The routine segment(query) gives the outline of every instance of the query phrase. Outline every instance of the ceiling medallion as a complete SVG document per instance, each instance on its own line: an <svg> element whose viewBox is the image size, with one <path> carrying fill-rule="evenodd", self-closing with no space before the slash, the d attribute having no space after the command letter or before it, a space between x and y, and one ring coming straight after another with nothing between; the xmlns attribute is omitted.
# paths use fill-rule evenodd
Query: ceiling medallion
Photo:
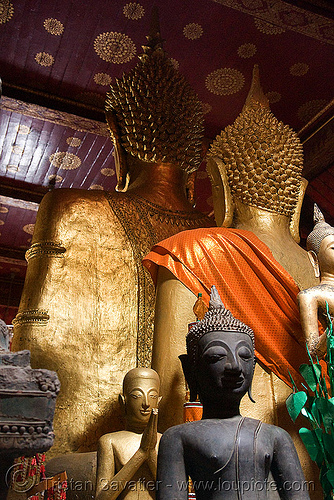
<svg viewBox="0 0 334 500"><path fill-rule="evenodd" d="M51 155L50 154L49 160L52 165L58 168L66 170L73 170L78 168L81 164L81 160L79 157L72 153L64 152L57 152Z"/></svg>
<svg viewBox="0 0 334 500"><path fill-rule="evenodd" d="M43 25L46 31L53 35L61 35L64 31L64 25L58 20L53 18L49 18L44 21Z"/></svg>
<svg viewBox="0 0 334 500"><path fill-rule="evenodd" d="M145 13L144 7L140 4L138 3L133 2L126 4L123 9L123 13L126 18L133 20L137 20L143 17Z"/></svg>
<svg viewBox="0 0 334 500"><path fill-rule="evenodd" d="M105 73L96 73L94 77L94 82L99 85L106 86L111 84L112 80L111 76Z"/></svg>
<svg viewBox="0 0 334 500"><path fill-rule="evenodd" d="M304 76L309 70L309 66L305 63L296 63L290 67L290 74L294 76Z"/></svg>
<svg viewBox="0 0 334 500"><path fill-rule="evenodd" d="M131 60L135 56L136 52L136 47L134 43L131 38L124 34L115 32L106 32L101 34L95 39L94 44L94 48L99 57L105 61L110 62L117 64L125 63Z"/></svg>
<svg viewBox="0 0 334 500"><path fill-rule="evenodd" d="M29 127L26 125L19 125L18 124L17 129L18 134L24 135L28 135L30 132L30 127Z"/></svg>
<svg viewBox="0 0 334 500"><path fill-rule="evenodd" d="M212 106L208 103L203 102L201 103L202 107L202 110L203 114L207 114L211 112L212 110Z"/></svg>
<svg viewBox="0 0 334 500"><path fill-rule="evenodd" d="M20 146L16 145L13 145L12 148L12 152L13 154L22 155L24 151L24 148Z"/></svg>
<svg viewBox="0 0 334 500"><path fill-rule="evenodd" d="M179 68L179 63L176 59L172 58L170 58L170 61L175 69L178 70Z"/></svg>
<svg viewBox="0 0 334 500"><path fill-rule="evenodd" d="M7 207L4 206L0 206L0 213L8 213L8 211L9 211Z"/></svg>
<svg viewBox="0 0 334 500"><path fill-rule="evenodd" d="M24 232L28 234L33 235L34 230L34 226L36 225L32 224L28 224L24 226L22 227L24 228L22 228Z"/></svg>
<svg viewBox="0 0 334 500"><path fill-rule="evenodd" d="M13 5L10 1L6 0L2 0L1 2L0 0L0 23L2 24L8 22L12 17L14 13L14 9Z"/></svg>
<svg viewBox="0 0 334 500"><path fill-rule="evenodd" d="M239 47L237 52L238 52L239 57L244 58L249 58L254 56L257 51L257 49L255 45L251 43L245 43Z"/></svg>
<svg viewBox="0 0 334 500"><path fill-rule="evenodd" d="M272 104L276 103L280 101L282 96L281 95L280 93L275 91L270 91L272 92L268 92L265 94L268 99L270 104Z"/></svg>
<svg viewBox="0 0 334 500"><path fill-rule="evenodd" d="M79 147L81 145L82 141L80 138L72 137L68 137L66 140L67 144L72 147Z"/></svg>
<svg viewBox="0 0 334 500"><path fill-rule="evenodd" d="M102 185L94 184L92 185L87 189L92 190L104 190L103 186Z"/></svg>
<svg viewBox="0 0 334 500"><path fill-rule="evenodd" d="M115 170L111 168L105 168L101 169L101 174L105 176L111 176L115 175Z"/></svg>
<svg viewBox="0 0 334 500"><path fill-rule="evenodd" d="M254 18L254 22L257 29L261 32L268 35L273 35L280 34L286 31L285 30L285 29L281 27L268 22L264 21L263 20L258 18Z"/></svg>
<svg viewBox="0 0 334 500"><path fill-rule="evenodd" d="M306 123L310 120L326 106L327 102L326 100L322 99L315 99L317 100L312 100L307 102L301 106L299 108L297 113L298 117L301 121Z"/></svg>
<svg viewBox="0 0 334 500"><path fill-rule="evenodd" d="M237 92L243 87L244 83L244 78L243 74L239 71L235 69L231 68L221 68L214 71L207 76L205 83L208 90L213 93L217 95L229 95L233 94Z"/></svg>
<svg viewBox="0 0 334 500"><path fill-rule="evenodd" d="M63 179L64 178L60 176L55 174L51 174L53 175L49 175L48 180L55 183L60 183Z"/></svg>
<svg viewBox="0 0 334 500"><path fill-rule="evenodd" d="M54 58L51 54L44 52L40 52L36 54L35 59L38 64L45 67L52 66L54 63Z"/></svg>
<svg viewBox="0 0 334 500"><path fill-rule="evenodd" d="M189 39L194 40L199 38L202 36L203 32L202 26L196 23L190 23L184 27L183 32L184 36Z"/></svg>

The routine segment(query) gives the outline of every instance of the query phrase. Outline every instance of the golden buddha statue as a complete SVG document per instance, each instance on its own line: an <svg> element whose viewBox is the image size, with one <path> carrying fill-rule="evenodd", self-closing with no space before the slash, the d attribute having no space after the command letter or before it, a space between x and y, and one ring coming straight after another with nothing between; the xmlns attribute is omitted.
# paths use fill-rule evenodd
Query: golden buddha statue
<svg viewBox="0 0 334 500"><path fill-rule="evenodd" d="M148 366L151 358L154 306L154 288L149 276L140 263L142 258L156 242L185 229L212 225L208 218L193 208L194 175L201 161L203 118L200 101L189 85L175 68L163 49L159 29L154 26L136 68L116 81L107 96L106 115L115 149L115 158L118 182L117 193L71 189L56 189L46 194L39 208L31 247L27 252L28 269L18 315L15 320L13 350L29 348L32 354L32 365L57 371L62 389L58 399L54 423L56 438L51 454L93 450L101 435L120 428L120 415L117 403L118 388L126 372L133 366Z"/></svg>
<svg viewBox="0 0 334 500"><path fill-rule="evenodd" d="M211 285L215 285L225 305L233 314L252 328L255 334L258 360L253 383L253 393L257 406L247 401L242 403L243 414L277 425L296 433L285 408L285 400L291 391L289 385L289 371L296 381L300 382L299 365L307 360L296 297L300 290L317 284L306 250L300 248L298 229L301 206L307 182L302 177L302 147L296 133L274 117L259 82L258 68L255 67L251 88L243 109L233 125L227 127L214 142L210 150L208 170L212 183L216 221L221 227L188 231L159 243L144 260L144 264L150 271L157 288L154 341L152 367L159 373L164 397L161 405L159 422L161 431L182 421L182 408L185 394L183 377L177 357L184 351L187 325L195 320L192 309L199 291L208 306ZM306 451L301 459L306 470L311 467ZM306 475L311 478L309 470Z"/></svg>
<svg viewBox="0 0 334 500"><path fill-rule="evenodd" d="M157 433L158 405L160 401L160 383L158 374L153 369L140 367L132 369L125 375L123 382L123 392L119 396L119 402L125 416L125 430L117 431L103 435L98 441L97 452L74 453L57 456L49 461L46 465L46 476L53 476L66 469L68 486L66 499L71 500L86 500L94 498L98 500L114 500L118 497L129 500L133 499L150 500L155 497L156 484L157 452L161 435Z"/></svg>
<svg viewBox="0 0 334 500"><path fill-rule="evenodd" d="M312 356L321 358L325 354L327 345L327 339L325 331L319 336L319 327L318 318L325 329L328 325L327 314L327 306L329 315L333 318L334 314L334 228L325 222L325 219L318 206L315 203L314 210L314 219L315 225L313 230L309 235L307 239L307 248L310 260L314 269L315 276L320 279L320 284L302 291L298 295L298 300L302 327L309 350Z"/></svg>

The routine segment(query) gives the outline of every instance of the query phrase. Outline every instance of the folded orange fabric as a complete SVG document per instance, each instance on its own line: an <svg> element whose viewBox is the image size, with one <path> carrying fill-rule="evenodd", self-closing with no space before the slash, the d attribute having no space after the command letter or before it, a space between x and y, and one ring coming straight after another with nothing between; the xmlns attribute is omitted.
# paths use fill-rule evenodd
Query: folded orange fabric
<svg viewBox="0 0 334 500"><path fill-rule="evenodd" d="M298 371L300 365L308 362L304 339L300 324L298 307L296 299L299 289L294 280L274 258L269 248L250 231L216 227L184 231L157 244L142 262L150 272L155 283L157 279L158 266L163 266L173 273L179 280L195 294L202 292L204 300L208 306L211 286L215 285L226 307L239 319L250 326L255 334L256 354L259 360L285 382L291 386L289 371L297 384L303 381Z"/></svg>

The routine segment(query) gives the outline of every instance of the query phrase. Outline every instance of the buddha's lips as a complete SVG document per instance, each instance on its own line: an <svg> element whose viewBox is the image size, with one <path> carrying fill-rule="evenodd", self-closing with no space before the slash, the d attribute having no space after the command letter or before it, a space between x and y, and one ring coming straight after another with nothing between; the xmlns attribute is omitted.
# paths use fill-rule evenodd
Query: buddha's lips
<svg viewBox="0 0 334 500"><path fill-rule="evenodd" d="M239 375L230 375L226 376L226 374L222 379L222 385L233 386L240 387L243 383L245 378Z"/></svg>

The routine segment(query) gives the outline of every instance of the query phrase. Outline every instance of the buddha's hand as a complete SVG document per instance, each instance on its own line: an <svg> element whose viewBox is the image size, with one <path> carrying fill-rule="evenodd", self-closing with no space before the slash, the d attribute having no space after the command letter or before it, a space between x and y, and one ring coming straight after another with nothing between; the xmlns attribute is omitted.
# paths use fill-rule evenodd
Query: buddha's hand
<svg viewBox="0 0 334 500"><path fill-rule="evenodd" d="M147 457L149 456L151 451L155 449L157 442L157 430L158 412L158 408L153 408L147 425L143 433L140 445L140 450L144 452Z"/></svg>

